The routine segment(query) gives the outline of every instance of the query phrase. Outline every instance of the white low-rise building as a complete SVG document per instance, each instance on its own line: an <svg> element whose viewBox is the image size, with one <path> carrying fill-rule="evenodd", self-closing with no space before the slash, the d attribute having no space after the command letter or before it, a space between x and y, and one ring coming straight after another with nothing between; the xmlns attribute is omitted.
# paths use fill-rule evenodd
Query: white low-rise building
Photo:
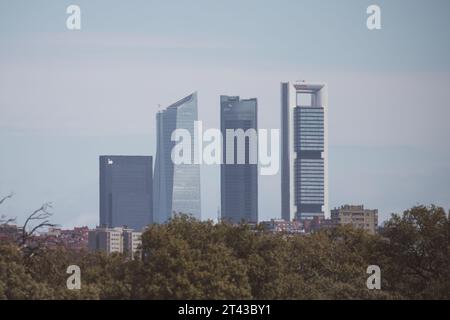
<svg viewBox="0 0 450 320"><path fill-rule="evenodd" d="M90 251L103 251L108 254L117 253L128 255L130 257L134 258L137 252L138 254L142 243L141 240L142 233L123 227L108 228L106 227L97 227L97 228L89 231L88 247Z"/></svg>

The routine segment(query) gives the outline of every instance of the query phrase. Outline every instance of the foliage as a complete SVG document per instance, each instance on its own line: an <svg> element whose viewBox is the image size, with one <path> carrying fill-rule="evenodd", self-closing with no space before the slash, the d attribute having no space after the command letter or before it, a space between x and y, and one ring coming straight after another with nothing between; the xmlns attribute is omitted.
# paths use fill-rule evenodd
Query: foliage
<svg viewBox="0 0 450 320"><path fill-rule="evenodd" d="M347 226L306 235L275 234L251 229L246 225L234 226L224 223L201 222L184 215L177 216L167 224L150 226L142 237L142 259L130 260L120 255L107 256L101 253L67 251L63 248L49 250L42 248L32 256L25 254L17 244L0 243L0 299L450 299L450 217L442 208L418 206L406 211L401 215L394 215L385 225L381 234L373 235ZM81 267L82 290L67 290L66 285L67 276L66 268L74 264ZM369 265L379 265L381 269L382 290L369 290L366 286L367 275L366 270Z"/></svg>

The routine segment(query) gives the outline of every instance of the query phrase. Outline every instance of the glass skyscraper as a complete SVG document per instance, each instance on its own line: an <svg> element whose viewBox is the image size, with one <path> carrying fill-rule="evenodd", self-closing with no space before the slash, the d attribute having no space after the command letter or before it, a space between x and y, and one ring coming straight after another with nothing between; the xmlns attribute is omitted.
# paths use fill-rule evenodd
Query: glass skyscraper
<svg viewBox="0 0 450 320"><path fill-rule="evenodd" d="M99 160L100 178L100 225L112 228L126 226L136 230L140 230L153 222L153 188L152 173L153 165L151 156L100 156Z"/></svg>
<svg viewBox="0 0 450 320"><path fill-rule="evenodd" d="M254 139L254 145L250 145L250 139L247 135L240 145L237 138L234 138L234 147L227 145L226 132L227 129L235 130L240 128L245 132L249 129L257 130L257 99L252 99L240 100L239 96L221 96L220 100L221 104L221 130L223 138L223 157L225 160L221 167L221 216L222 220L234 223L238 223L242 221L249 222L258 222L258 163L250 163L250 152L256 152L256 160L257 158L257 138ZM232 164L226 162L227 147L233 147L234 159ZM237 160L237 151L245 153L245 164L239 164Z"/></svg>
<svg viewBox="0 0 450 320"><path fill-rule="evenodd" d="M287 82L281 84L281 115L282 123L281 168L282 218L286 220L299 219L310 219L316 217L323 217L328 214L328 170L327 166L328 158L327 131L327 97L325 85L302 82Z"/></svg>
<svg viewBox="0 0 450 320"><path fill-rule="evenodd" d="M173 216L174 213L182 213L191 215L197 219L201 218L200 175L200 166L197 164L174 164L171 157L172 150L177 142L171 140L172 132L176 129L184 129L190 132L191 138L191 152L194 152L194 121L198 120L197 101L197 93L193 93L168 107L164 110L158 112L156 117L157 139L157 148L155 164L154 183L154 223L164 223ZM194 158L194 154L192 154L192 161Z"/></svg>

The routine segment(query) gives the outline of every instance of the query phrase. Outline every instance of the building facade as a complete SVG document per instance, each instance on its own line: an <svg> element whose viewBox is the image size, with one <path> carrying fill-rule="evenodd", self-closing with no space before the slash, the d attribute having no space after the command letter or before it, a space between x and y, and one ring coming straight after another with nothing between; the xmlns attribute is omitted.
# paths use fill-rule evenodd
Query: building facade
<svg viewBox="0 0 450 320"><path fill-rule="evenodd" d="M282 137L281 146L281 216L285 220L323 218L328 215L328 153L327 130L327 94L325 85L305 82L283 82L281 86L281 133Z"/></svg>
<svg viewBox="0 0 450 320"><path fill-rule="evenodd" d="M248 99L242 100L237 96L220 96L220 110L221 130L223 138L223 154L224 160L221 166L221 219L228 222L235 223L245 222L258 223L258 194L257 133L257 99ZM244 132L244 137L241 141L237 138L232 137L233 141L228 141L227 136L227 130L235 132L240 129ZM250 163L250 152L256 153L256 163ZM238 163L238 154L240 152L245 156L244 163ZM232 152L233 159L232 163L228 163L227 152Z"/></svg>
<svg viewBox="0 0 450 320"><path fill-rule="evenodd" d="M193 93L168 107L164 110L157 113L156 119L157 135L157 149L155 163L154 186L154 223L165 223L176 213L188 214L198 219L202 218L201 217L200 176L200 166L193 161L190 163L174 164L171 157L172 150L177 143L171 139L174 129L183 129L189 131L191 138L191 145L192 159L194 159L196 150L194 146L194 131L195 122L198 118L197 103L197 94Z"/></svg>
<svg viewBox="0 0 450 320"><path fill-rule="evenodd" d="M84 250L88 248L88 237L89 229L86 225L82 227L75 227L72 229L63 229L56 227L50 227L46 232L40 233L37 240L48 248L55 247L63 247L69 250L77 251Z"/></svg>
<svg viewBox="0 0 450 320"><path fill-rule="evenodd" d="M142 234L141 232L136 232L132 229L119 227L112 228L102 227L98 227L95 229L89 231L88 240L88 246L90 251L102 251L107 254L118 253L126 255L131 258L134 258L140 252L140 248L142 244L141 238Z"/></svg>
<svg viewBox="0 0 450 320"><path fill-rule="evenodd" d="M305 233L305 231L303 225L300 221L297 220L287 221L283 219L272 219L269 221L265 221L261 222L261 224L264 228L266 231L274 233L283 232L281 233L297 234L301 234Z"/></svg>
<svg viewBox="0 0 450 320"><path fill-rule="evenodd" d="M146 226L153 223L153 169L151 156L100 156L100 225L112 228L115 227L127 226L136 230L141 230Z"/></svg>
<svg viewBox="0 0 450 320"><path fill-rule="evenodd" d="M20 240L22 236L23 232L23 228L16 225L9 224L3 223L5 224L0 224L0 241L2 241L15 242Z"/></svg>
<svg viewBox="0 0 450 320"><path fill-rule="evenodd" d="M141 251L142 239L141 241L142 233L140 232L135 232L134 230L130 229L123 229L122 233L123 239L123 253L126 255L134 257L136 253L140 252Z"/></svg>
<svg viewBox="0 0 450 320"><path fill-rule="evenodd" d="M331 221L334 226L341 225L345 225L349 224L356 228L365 230L372 234L376 234L378 227L378 209L364 209L364 205L345 205L338 208L331 210Z"/></svg>

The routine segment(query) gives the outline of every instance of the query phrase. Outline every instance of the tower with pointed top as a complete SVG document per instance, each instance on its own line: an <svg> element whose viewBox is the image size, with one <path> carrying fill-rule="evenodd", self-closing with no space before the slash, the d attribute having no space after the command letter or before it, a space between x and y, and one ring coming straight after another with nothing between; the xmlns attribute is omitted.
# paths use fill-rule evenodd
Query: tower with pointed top
<svg viewBox="0 0 450 320"><path fill-rule="evenodd" d="M200 166L197 164L174 164L171 157L171 152L176 143L171 139L172 133L175 129L186 129L194 138L194 122L198 120L197 101L197 93L193 93L188 96L176 102L165 109L158 112L156 116L157 138L157 148L155 160L154 183L154 223L165 223L176 213L181 213L190 215L198 219L201 218L200 175ZM191 139L191 150L194 150L194 139Z"/></svg>

